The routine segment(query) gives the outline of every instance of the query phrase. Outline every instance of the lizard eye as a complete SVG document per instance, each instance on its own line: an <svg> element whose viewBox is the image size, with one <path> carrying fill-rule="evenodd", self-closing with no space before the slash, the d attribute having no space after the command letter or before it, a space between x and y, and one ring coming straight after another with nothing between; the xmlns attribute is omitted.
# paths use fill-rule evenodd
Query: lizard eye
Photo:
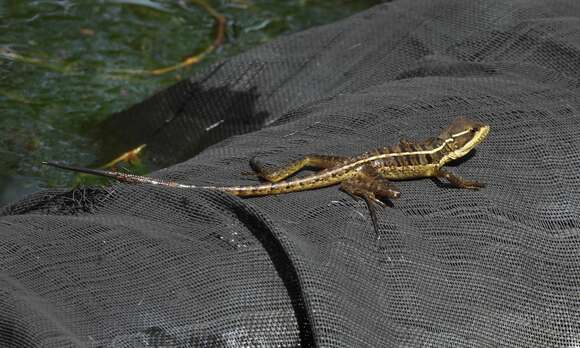
<svg viewBox="0 0 580 348"><path fill-rule="evenodd" d="M475 132L476 134L476 129L475 128L471 128L470 131L470 133L474 134Z"/></svg>

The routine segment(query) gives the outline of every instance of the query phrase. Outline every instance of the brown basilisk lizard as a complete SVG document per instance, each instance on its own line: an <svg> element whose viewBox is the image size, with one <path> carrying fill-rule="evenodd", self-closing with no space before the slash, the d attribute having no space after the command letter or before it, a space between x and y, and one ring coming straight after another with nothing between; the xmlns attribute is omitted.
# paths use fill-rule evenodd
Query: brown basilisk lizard
<svg viewBox="0 0 580 348"><path fill-rule="evenodd" d="M369 208L373 224L377 232L376 214L372 206L372 201L384 206L380 198L394 199L400 197L400 190L389 180L401 180L425 177L444 178L457 188L478 189L485 186L481 183L461 178L442 168L446 164L467 154L486 137L490 129L488 125L461 117L454 121L436 137L420 142L412 142L403 140L397 145L381 148L352 157L317 155L309 155L277 170L265 170L255 158L250 163L257 175L269 183L249 186L198 186L124 173L70 166L49 162L43 164L68 170L112 178L122 182L141 183L189 189L189 188L220 190L241 197L271 195L314 189L339 184L341 189L353 196L363 198ZM314 174L292 180L283 180L306 167L321 169Z"/></svg>

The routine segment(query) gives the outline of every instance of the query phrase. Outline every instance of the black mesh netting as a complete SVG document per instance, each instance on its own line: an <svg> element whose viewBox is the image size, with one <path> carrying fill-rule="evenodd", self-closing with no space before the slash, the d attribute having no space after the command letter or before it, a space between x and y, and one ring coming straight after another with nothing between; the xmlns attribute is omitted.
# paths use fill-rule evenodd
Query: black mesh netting
<svg viewBox="0 0 580 348"><path fill-rule="evenodd" d="M490 123L491 134L472 157L451 169L457 174L489 184L479 192L448 188L426 180L401 182L402 195L392 208L378 210L380 240L375 236L366 206L335 187L271 197L243 199L216 191L179 189L115 183L107 187L44 191L4 208L0 222L0 346L185 347L189 346L478 347L580 347L580 27L580 0L402 1L388 2L337 23L285 37L212 67L206 73L177 85L116 116L110 122L131 123L134 133L123 135L128 144L146 142L159 163L180 163L151 175L193 184L254 184L259 181L247 173L249 157L257 156L270 166L280 165L310 153L352 155L405 139L429 138L460 115ZM234 136L194 155L200 145L229 134Z"/></svg>

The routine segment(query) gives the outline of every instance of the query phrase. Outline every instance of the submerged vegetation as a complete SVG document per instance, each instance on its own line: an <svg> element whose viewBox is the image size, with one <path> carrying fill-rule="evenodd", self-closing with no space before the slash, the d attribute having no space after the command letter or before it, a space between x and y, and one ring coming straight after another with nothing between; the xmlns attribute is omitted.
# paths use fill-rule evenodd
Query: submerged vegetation
<svg viewBox="0 0 580 348"><path fill-rule="evenodd" d="M123 154L109 154L108 160L103 162L96 156L101 145L86 134L111 113L122 110L217 60L239 53L280 35L335 21L376 4L378 0L108 0L82 2L70 0L37 0L33 1L5 0L0 3L0 168L0 205L48 186L71 186L70 174L43 168L39 163L44 160L65 160L71 163L99 166ZM139 169L138 159L132 163Z"/></svg>

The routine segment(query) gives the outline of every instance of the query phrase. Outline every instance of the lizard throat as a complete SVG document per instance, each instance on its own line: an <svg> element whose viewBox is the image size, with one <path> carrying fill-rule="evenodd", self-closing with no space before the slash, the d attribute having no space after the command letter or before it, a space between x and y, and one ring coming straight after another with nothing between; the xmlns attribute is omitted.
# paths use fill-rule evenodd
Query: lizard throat
<svg viewBox="0 0 580 348"><path fill-rule="evenodd" d="M482 126L474 135L465 145L460 148L453 150L446 154L441 158L440 164L442 165L448 162L453 160L458 159L466 155L474 148L486 138L490 130L489 126ZM453 137L445 140L444 145L449 142L453 142Z"/></svg>

